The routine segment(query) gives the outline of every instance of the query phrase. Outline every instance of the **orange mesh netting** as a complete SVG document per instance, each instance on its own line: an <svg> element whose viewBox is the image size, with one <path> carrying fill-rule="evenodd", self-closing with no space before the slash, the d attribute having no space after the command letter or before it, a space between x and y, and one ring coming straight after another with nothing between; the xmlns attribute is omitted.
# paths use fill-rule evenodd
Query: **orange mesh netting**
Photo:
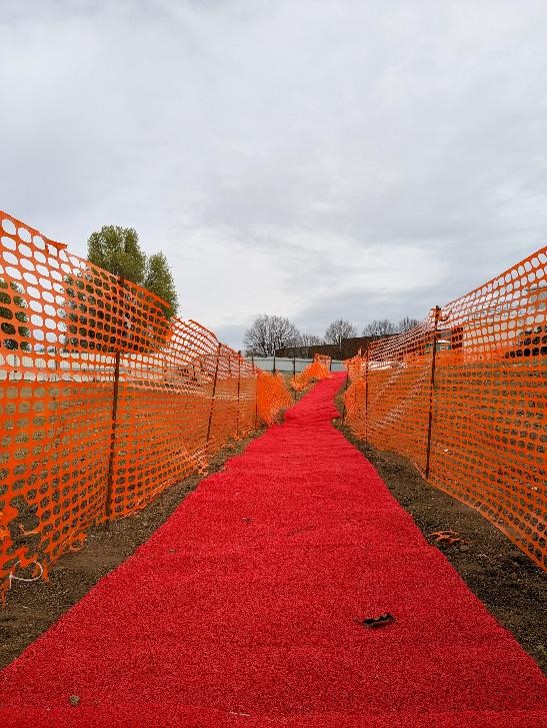
<svg viewBox="0 0 547 728"><path fill-rule="evenodd" d="M259 371L257 379L257 408L259 419L266 424L270 425L279 420L282 411L292 404L292 399L284 379L279 373L270 373Z"/></svg>
<svg viewBox="0 0 547 728"><path fill-rule="evenodd" d="M205 471L209 456L232 438L238 438L256 428L259 419L269 424L287 402L277 384L273 387L259 386L259 407L256 402L257 379L254 367L197 322L165 319L162 300L140 287L111 275L6 214L0 212L0 420L2 444L0 459L0 592L4 595L13 578L32 578L35 574L47 576L47 565L63 553L81 546L90 524L125 516L146 505L156 494L195 470Z"/></svg>
<svg viewBox="0 0 547 728"><path fill-rule="evenodd" d="M310 383L322 380L328 378L330 375L329 370L331 358L325 355L316 354L312 363L301 372L292 377L290 383L292 388L296 391L300 391L307 387Z"/></svg>
<svg viewBox="0 0 547 728"><path fill-rule="evenodd" d="M398 451L411 459L430 482L479 511L543 568L547 566L545 523L547 456L546 380L547 372L547 248L543 248L491 281L443 307L434 309L422 323L410 331L372 343L364 356L346 361L351 384L344 395L347 421L355 434L380 448Z"/></svg>

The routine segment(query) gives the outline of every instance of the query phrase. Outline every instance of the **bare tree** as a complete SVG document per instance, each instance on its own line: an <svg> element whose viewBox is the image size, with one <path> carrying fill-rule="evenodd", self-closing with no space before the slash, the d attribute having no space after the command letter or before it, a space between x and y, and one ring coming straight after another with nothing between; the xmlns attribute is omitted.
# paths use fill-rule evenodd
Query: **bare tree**
<svg viewBox="0 0 547 728"><path fill-rule="evenodd" d="M299 343L298 345L302 347L306 347L320 345L324 343L323 339L315 335L311 334L301 333Z"/></svg>
<svg viewBox="0 0 547 728"><path fill-rule="evenodd" d="M400 333L405 332L417 326L420 322L417 319L406 316L399 321L397 328Z"/></svg>
<svg viewBox="0 0 547 728"><path fill-rule="evenodd" d="M247 355L269 356L273 356L277 349L299 345L300 337L299 331L289 319L285 317L265 315L260 315L254 321L250 328L245 332L244 339L244 346Z"/></svg>
<svg viewBox="0 0 547 728"><path fill-rule="evenodd" d="M392 334L397 333L397 327L394 323L387 319L381 320L374 320L367 325L363 330L363 335L370 336L376 336L380 337Z"/></svg>
<svg viewBox="0 0 547 728"><path fill-rule="evenodd" d="M325 333L325 341L328 343L333 344L341 348L342 342L345 339L355 337L357 333L355 326L346 320L339 319L332 322L328 327Z"/></svg>

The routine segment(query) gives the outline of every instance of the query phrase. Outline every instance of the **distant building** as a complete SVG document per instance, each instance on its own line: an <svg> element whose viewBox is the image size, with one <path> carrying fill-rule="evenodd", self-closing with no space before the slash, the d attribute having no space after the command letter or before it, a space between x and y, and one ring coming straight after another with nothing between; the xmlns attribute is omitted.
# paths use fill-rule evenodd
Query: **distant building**
<svg viewBox="0 0 547 728"><path fill-rule="evenodd" d="M377 339L386 337L368 336L362 336L345 339L342 342L341 348L334 344L325 344L305 346L287 347L277 349L275 353L276 357L301 358L313 358L315 354L320 354L328 356L335 360L342 360L350 358L356 355L360 349L364 353L370 344Z"/></svg>

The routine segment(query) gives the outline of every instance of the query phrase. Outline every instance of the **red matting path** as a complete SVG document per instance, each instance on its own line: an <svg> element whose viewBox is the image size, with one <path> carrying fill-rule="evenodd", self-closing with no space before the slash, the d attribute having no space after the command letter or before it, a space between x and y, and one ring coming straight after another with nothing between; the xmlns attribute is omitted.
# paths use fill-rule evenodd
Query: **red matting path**
<svg viewBox="0 0 547 728"><path fill-rule="evenodd" d="M135 555L97 584L90 593L0 675L0 726L120 726L228 726L353 727L537 727L547 724L545 684L538 667L471 593L440 552L427 544L412 520L395 501L372 466L332 427L333 398L342 380L339 375L320 384L287 414L285 425L271 428L239 457L229 460L223 472L209 477ZM356 620L391 611L397 622L377 630L364 629ZM70 705L70 695L80 696L78 707Z"/></svg>

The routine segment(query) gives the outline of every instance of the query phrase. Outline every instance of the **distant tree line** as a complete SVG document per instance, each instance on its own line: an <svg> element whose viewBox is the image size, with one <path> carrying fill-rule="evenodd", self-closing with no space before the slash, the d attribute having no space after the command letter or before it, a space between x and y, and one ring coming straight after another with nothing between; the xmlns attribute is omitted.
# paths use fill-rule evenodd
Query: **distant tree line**
<svg viewBox="0 0 547 728"><path fill-rule="evenodd" d="M363 330L363 335L378 336L382 337L407 331L413 328L419 324L419 320L409 317L405 317L397 323L395 323L387 319L375 320L371 321Z"/></svg>
<svg viewBox="0 0 547 728"><path fill-rule="evenodd" d="M257 317L245 333L243 342L246 355L265 356L273 356L278 349L293 347L305 347L327 343L341 348L343 340L358 337L357 327L348 320L339 319L330 323L322 337L302 332L286 317L264 314ZM403 332L412 328L418 324L418 320L408 317L404 317L397 324L387 319L371 321L363 330L362 334L366 336L381 337Z"/></svg>

